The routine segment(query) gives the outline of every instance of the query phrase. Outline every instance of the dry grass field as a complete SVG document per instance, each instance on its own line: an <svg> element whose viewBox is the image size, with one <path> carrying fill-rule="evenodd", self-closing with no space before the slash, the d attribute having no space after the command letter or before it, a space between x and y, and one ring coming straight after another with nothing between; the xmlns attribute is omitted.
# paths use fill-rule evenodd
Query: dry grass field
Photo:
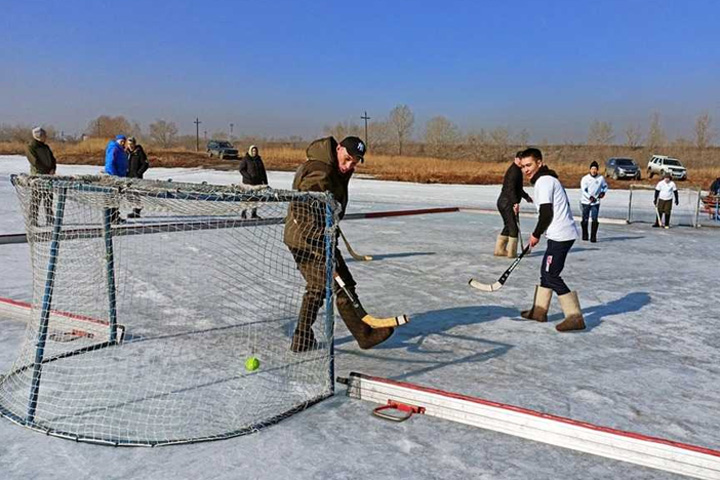
<svg viewBox="0 0 720 480"><path fill-rule="evenodd" d="M714 179L720 176L720 148L714 147L701 150L693 147L668 147L656 152L643 148L631 148L616 146L596 147L580 145L553 145L541 147L550 168L556 170L565 186L569 188L579 187L580 178L587 173L589 163L593 160L599 161L602 174L605 159L612 156L633 157L643 170L643 178L641 183L654 184L658 179L649 180L645 174L644 169L652 153L664 154L681 159L688 169L688 181L680 182L679 187L698 187L707 189ZM493 184L501 183L504 172L517 147L507 147L506 161L459 159L443 159L420 156L367 155L365 163L359 166L358 173L371 175L379 179L426 183ZM234 170L238 161L210 159L203 152L199 153L185 149L161 149L146 147L152 166L158 167L196 167ZM91 139L73 144L49 143L60 163L103 165L106 140ZM275 170L293 171L305 158L304 150L278 146L264 147L260 144L261 154L268 169ZM0 143L0 154L23 154L25 145L17 141ZM630 182L608 180L612 188L625 188Z"/></svg>

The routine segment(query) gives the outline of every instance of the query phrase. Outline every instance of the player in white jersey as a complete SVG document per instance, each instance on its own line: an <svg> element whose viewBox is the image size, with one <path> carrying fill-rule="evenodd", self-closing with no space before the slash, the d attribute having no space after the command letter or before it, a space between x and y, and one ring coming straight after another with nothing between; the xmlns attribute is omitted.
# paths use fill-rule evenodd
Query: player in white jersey
<svg viewBox="0 0 720 480"><path fill-rule="evenodd" d="M591 216L592 222L590 238L591 243L597 242L597 233L599 225L598 219L600 204L600 199L603 199L608 189L608 185L604 178L598 171L599 167L597 162L593 161L590 165L590 169L589 174L585 175L581 180L581 198L582 218L581 222L582 232L582 241L588 241L588 221Z"/></svg>
<svg viewBox="0 0 720 480"><path fill-rule="evenodd" d="M674 182L672 181L670 172L666 172L663 179L656 186L655 190L654 203L658 213L654 227L660 227L659 222L663 214L665 216L663 224L664 228L670 228L670 219L672 208L673 195L675 200L675 205L679 205L679 196L677 188Z"/></svg>
<svg viewBox="0 0 720 480"><path fill-rule="evenodd" d="M547 247L541 267L540 285L536 286L532 309L521 312L523 318L546 322L548 310L553 292L558 296L565 319L555 327L559 331L581 330L585 329L584 319L581 311L577 292L571 291L560 276L568 253L578 235L567 195L555 172L544 165L541 151L532 147L522 152L521 165L524 174L534 186L534 197L539 216L535 229L529 239L530 248L536 246L544 233L547 238Z"/></svg>

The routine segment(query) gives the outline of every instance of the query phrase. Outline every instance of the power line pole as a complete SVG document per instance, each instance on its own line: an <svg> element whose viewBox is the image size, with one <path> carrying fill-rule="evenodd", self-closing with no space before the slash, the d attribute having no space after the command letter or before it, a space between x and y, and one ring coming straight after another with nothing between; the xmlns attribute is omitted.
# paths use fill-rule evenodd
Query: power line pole
<svg viewBox="0 0 720 480"><path fill-rule="evenodd" d="M230 130L230 141L234 140L233 139L233 132L234 124L232 123L229 124Z"/></svg>
<svg viewBox="0 0 720 480"><path fill-rule="evenodd" d="M196 152L199 152L199 126L202 122L196 117L196 120L192 123L195 123L196 127Z"/></svg>
<svg viewBox="0 0 720 480"><path fill-rule="evenodd" d="M372 118L368 116L366 111L365 111L363 116L359 117L364 120L365 128L365 142L367 146L369 144L368 139L368 121Z"/></svg>

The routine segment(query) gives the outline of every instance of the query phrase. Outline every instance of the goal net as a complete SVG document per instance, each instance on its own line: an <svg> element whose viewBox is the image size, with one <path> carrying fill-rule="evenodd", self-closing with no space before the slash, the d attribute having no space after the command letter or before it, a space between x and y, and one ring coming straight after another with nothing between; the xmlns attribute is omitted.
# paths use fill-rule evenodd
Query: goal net
<svg viewBox="0 0 720 480"><path fill-rule="evenodd" d="M247 187L120 179L104 176L64 177L13 175L12 179L24 212L33 274L32 302L27 308L13 307L28 320L24 343L10 370L0 378L0 413L15 422L46 433L75 440L116 445L159 445L226 438L256 431L333 394L333 352L332 269L338 214L337 205L329 195ZM324 304L313 327L319 348L296 354L289 349L306 285L283 239L284 218L291 203L293 209L304 209L313 221L303 233L322 240L325 256L307 261L321 262L327 277ZM139 217L124 219L129 212L139 212Z"/></svg>
<svg viewBox="0 0 720 480"><path fill-rule="evenodd" d="M628 199L627 219L628 223L655 223L657 215L654 203L653 204L655 187L651 185L631 184ZM672 226L691 226L696 227L700 225L699 215L701 207L701 193L696 189L678 188L678 205L673 201L670 224Z"/></svg>

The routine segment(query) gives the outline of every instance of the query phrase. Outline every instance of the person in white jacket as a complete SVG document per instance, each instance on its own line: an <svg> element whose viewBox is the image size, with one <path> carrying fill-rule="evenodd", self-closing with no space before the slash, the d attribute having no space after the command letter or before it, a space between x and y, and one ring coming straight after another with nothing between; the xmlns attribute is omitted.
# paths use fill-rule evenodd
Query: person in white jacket
<svg viewBox="0 0 720 480"><path fill-rule="evenodd" d="M608 186L606 181L602 175L599 175L599 167L597 162L593 161L590 165L589 173L582 178L581 183L581 191L582 195L581 199L582 217L581 223L582 231L582 240L588 241L588 220L592 217L592 223L590 237L591 242L597 242L597 233L599 225L598 218L600 205L600 201L605 195L608 190Z"/></svg>

